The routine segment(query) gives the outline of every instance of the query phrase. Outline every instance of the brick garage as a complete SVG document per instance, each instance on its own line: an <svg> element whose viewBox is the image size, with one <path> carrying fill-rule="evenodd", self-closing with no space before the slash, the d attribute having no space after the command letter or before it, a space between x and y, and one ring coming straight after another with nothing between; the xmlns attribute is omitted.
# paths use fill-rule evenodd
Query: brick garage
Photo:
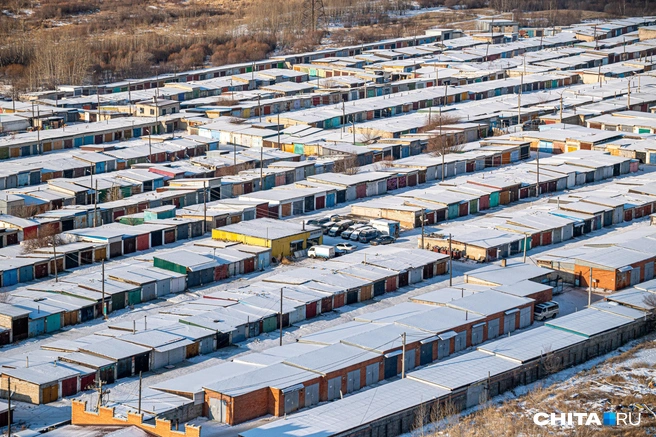
<svg viewBox="0 0 656 437"><path fill-rule="evenodd" d="M280 363L249 372L224 381L219 381L205 387L205 398L203 414L213 420L233 425L241 423L268 414L276 416L284 415L284 407L288 393L298 393L298 403L304 406L304 387L320 382L320 378L318 374Z"/></svg>
<svg viewBox="0 0 656 437"><path fill-rule="evenodd" d="M62 364L58 365L50 364L43 364L32 367L9 369L3 369L0 381L0 394L3 398L7 397L9 380L11 384L12 398L13 400L35 404L45 404L58 400L62 393L62 382L68 387L74 384L76 393L80 373Z"/></svg>
<svg viewBox="0 0 656 437"><path fill-rule="evenodd" d="M374 384L382 380L384 369L384 357L380 354L363 350L357 347L338 343L299 356L287 359L285 364L315 373L321 376L319 383L313 386L309 385L304 389L304 403L300 403L299 407L314 405L319 402L332 400L340 397L340 393L347 394L358 390L368 385ZM287 409L287 413L292 412Z"/></svg>

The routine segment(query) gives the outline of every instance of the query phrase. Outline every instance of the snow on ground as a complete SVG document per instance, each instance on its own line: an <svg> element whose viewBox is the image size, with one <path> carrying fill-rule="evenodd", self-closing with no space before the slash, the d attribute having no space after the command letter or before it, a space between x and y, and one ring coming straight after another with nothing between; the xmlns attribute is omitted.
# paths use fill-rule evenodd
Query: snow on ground
<svg viewBox="0 0 656 437"><path fill-rule="evenodd" d="M383 309L406 301L410 297L448 286L449 282L448 275L443 275L376 298L371 302L349 305L284 330L283 340L285 344L295 342L299 337L347 322L359 315ZM178 295L171 295L161 299L110 314L110 322L129 321L156 314L165 307L175 305L183 301L194 299L215 291L233 289L298 266L316 265L323 261L306 259L289 265L280 265L264 271L241 276L230 281L210 286L200 287ZM264 350L279 345L278 333L267 333L233 346L221 349L211 354L196 357L177 365L173 369L153 371L144 375L143 387L151 386L159 382L209 367L245 354ZM70 418L70 399L63 399L54 403L38 406L17 402L16 422L28 424L34 429L41 429L61 422ZM106 323L97 319L86 323L66 328L54 334L43 336L3 348L0 354L0 361L8 356L36 350L55 340L73 340L106 329ZM529 251L530 255L559 248L583 244L590 238L616 232L622 232L648 225L647 219L618 226L615 230L604 229L560 244L542 247ZM568 288L566 292L553 298L561 304L561 315L579 310L587 306L587 294L585 290ZM111 391L109 398L110 403L118 403L133 398L138 386L138 378L127 378L108 386ZM474 261L461 262L455 261L453 265L453 284L463 283L463 273L482 266ZM413 229L402 233L396 244L402 247L416 248L421 229ZM328 213L349 214L352 202L341 207L289 219L296 222L324 216ZM439 229L447 229L451 226L459 226L465 221L472 223L486 216L480 213L478 217L465 217L439 224ZM522 201L509 207L491 209L488 213L499 211L509 212L525 209L531 201ZM87 392L74 396L95 403L95 392ZM325 244L335 244L344 241L340 238L325 237ZM100 266L92 266L75 270L99 271ZM427 227L426 232L436 231L438 227ZM533 202L547 202L547 195L542 198ZM530 329L542 325L538 321ZM602 298L596 294L594 300ZM353 243L358 246L365 246L360 243ZM514 258L521 261L521 255ZM258 426L256 422L250 426Z"/></svg>

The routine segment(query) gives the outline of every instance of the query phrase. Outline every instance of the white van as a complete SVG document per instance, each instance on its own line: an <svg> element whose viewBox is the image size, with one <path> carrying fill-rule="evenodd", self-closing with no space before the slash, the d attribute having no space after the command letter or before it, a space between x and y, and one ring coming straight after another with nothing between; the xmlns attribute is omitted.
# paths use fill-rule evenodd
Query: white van
<svg viewBox="0 0 656 437"><path fill-rule="evenodd" d="M559 313L559 304L553 300L549 302L536 304L534 311L534 320L539 321L545 320L551 318L555 318Z"/></svg>

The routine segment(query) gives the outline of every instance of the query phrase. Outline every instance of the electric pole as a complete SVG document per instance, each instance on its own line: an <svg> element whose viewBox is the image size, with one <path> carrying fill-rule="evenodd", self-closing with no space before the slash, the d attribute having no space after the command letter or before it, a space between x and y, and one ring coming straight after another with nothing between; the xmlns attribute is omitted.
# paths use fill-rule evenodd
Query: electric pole
<svg viewBox="0 0 656 437"><path fill-rule="evenodd" d="M452 261L453 257L452 250L452 237L450 233L449 235L449 285L451 288L452 284L452 277L453 279L452 270Z"/></svg>
<svg viewBox="0 0 656 437"><path fill-rule="evenodd" d="M424 240L425 232L424 228L425 218L425 210L426 209L422 208L421 213L421 248L424 249L425 247Z"/></svg>
<svg viewBox="0 0 656 437"><path fill-rule="evenodd" d="M283 288L281 288L280 291L280 307L279 318L280 332L279 345L282 346L283 342Z"/></svg>
<svg viewBox="0 0 656 437"><path fill-rule="evenodd" d="M94 198L94 217L93 219L94 229L97 225L97 214L98 194L98 183L97 179L95 183Z"/></svg>
<svg viewBox="0 0 656 437"><path fill-rule="evenodd" d="M405 331L402 335L402 367L401 378L403 379L405 378L406 368L406 333Z"/></svg>
<svg viewBox="0 0 656 437"><path fill-rule="evenodd" d="M102 275L101 282L102 304L102 311L104 320L108 320L107 313L107 312L105 300L105 259L103 258L101 262L101 277Z"/></svg>
<svg viewBox="0 0 656 437"><path fill-rule="evenodd" d="M139 388L138 407L138 413L141 414L142 394L142 371L140 371L139 374Z"/></svg>
<svg viewBox="0 0 656 437"><path fill-rule="evenodd" d="M58 282L58 273L57 260L56 243L57 235L54 235L50 238L52 238L53 251L54 261L54 270L55 282Z"/></svg>
<svg viewBox="0 0 656 437"><path fill-rule="evenodd" d="M207 233L206 232L207 222L207 180L203 180L203 209L204 213L203 230L203 234Z"/></svg>
<svg viewBox="0 0 656 437"><path fill-rule="evenodd" d="M7 432L8 437L11 437L12 430L11 427L12 421L11 400L11 378L12 377L8 376L7 380L8 388L7 386L8 406L8 434Z"/></svg>

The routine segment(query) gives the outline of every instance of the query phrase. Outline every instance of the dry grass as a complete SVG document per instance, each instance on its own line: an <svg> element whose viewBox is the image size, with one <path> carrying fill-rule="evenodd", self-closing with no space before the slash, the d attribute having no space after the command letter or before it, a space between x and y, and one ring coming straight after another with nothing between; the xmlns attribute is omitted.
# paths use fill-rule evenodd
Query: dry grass
<svg viewBox="0 0 656 437"><path fill-rule="evenodd" d="M437 425L433 431L413 434L429 437L514 437L518 436L535 437L539 436L614 437L641 437L652 436L656 427L656 418L650 413L643 409L640 427L593 427L577 426L572 429L541 427L533 423L533 414L537 412L600 412L610 410L636 413L639 407L631 408L632 405L641 404L656 408L656 388L650 390L649 385L651 378L637 373L653 372L654 365L646 361L640 361L627 365L626 360L633 358L642 350L656 348L656 344L650 339L639 344L627 351L600 364L589 370L580 372L575 376L546 388L539 383L525 395L499 405L491 405L465 417L459 417L452 411L450 420L446 421L444 414L431 415L431 422Z"/></svg>

